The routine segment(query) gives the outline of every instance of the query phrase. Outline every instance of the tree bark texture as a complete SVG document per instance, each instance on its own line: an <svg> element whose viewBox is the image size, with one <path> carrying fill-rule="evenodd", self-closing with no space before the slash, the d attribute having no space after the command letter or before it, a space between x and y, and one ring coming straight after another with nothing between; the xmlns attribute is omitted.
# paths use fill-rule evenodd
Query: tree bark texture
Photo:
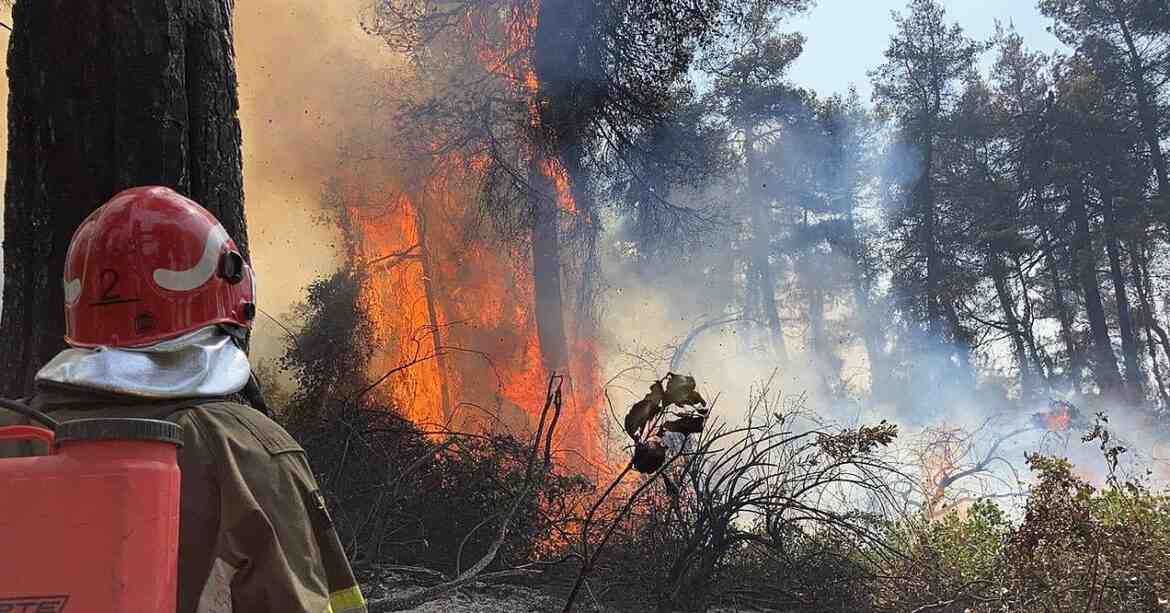
<svg viewBox="0 0 1170 613"><path fill-rule="evenodd" d="M1055 247L1050 235L1046 241L1044 252L1045 266L1049 274L1052 290L1053 301L1060 323L1060 333L1068 358L1068 370L1066 374L1067 380L1078 394L1081 390L1081 381L1083 370L1081 353L1075 341L1072 312L1065 299L1060 267L1057 262L1054 251Z"/></svg>
<svg viewBox="0 0 1170 613"><path fill-rule="evenodd" d="M1170 178L1168 178L1166 162L1161 148L1157 114L1150 95L1151 85L1146 76L1141 56L1137 49L1131 29L1125 19L1119 16L1117 21L1125 42L1130 71L1130 77L1135 87L1138 114L1143 138L1146 142L1154 169L1161 203L1157 207L1159 215L1165 223L1170 223Z"/></svg>
<svg viewBox="0 0 1170 613"><path fill-rule="evenodd" d="M1042 355L1035 338L1034 329L1035 320L1033 302L1030 296L1030 288L1019 257L1015 256L1013 260L1013 266L1011 274L1015 277L1020 288L1020 295L1023 306L1023 316L1019 321L1022 334L1032 360L1034 380L1038 386L1047 387L1049 375L1045 359Z"/></svg>
<svg viewBox="0 0 1170 613"><path fill-rule="evenodd" d="M913 195L915 207L922 212L923 220L921 243L924 247L926 263L925 294L925 311L928 329L933 341L942 342L943 328L940 288L942 274L937 246L936 230L937 214L934 198L933 181L933 139L932 124L928 121L923 135L924 141L922 154L923 171L914 189Z"/></svg>
<svg viewBox="0 0 1170 613"><path fill-rule="evenodd" d="M1020 380L1023 397L1029 399L1034 396L1036 389L1035 380L1032 374L1021 324L1015 310L1015 300L1008 285L1007 272L999 253L991 252L988 256L989 269L1004 318L1008 334L1012 341L1015 357L1020 373Z"/></svg>
<svg viewBox="0 0 1170 613"><path fill-rule="evenodd" d="M1135 333L1124 273L1121 261L1117 222L1114 207L1114 197L1107 189L1101 193L1105 225L1105 243L1118 315L1118 323L1122 344L1125 373L1125 387L1128 401L1136 403L1143 398L1143 375L1141 370L1139 357L1140 349Z"/></svg>
<svg viewBox="0 0 1170 613"><path fill-rule="evenodd" d="M1070 182L1070 212L1075 225L1073 244L1073 267L1081 286L1089 322L1093 349L1093 375L1102 392L1109 393L1117 391L1120 383L1120 376L1111 344L1096 272L1096 260L1092 242L1090 225L1086 208L1084 189L1078 178Z"/></svg>
<svg viewBox="0 0 1170 613"><path fill-rule="evenodd" d="M8 169L5 215L3 318L0 324L0 395L20 395L29 392L35 371L64 346L62 275L66 251L73 232L86 216L114 194L133 185L166 185L196 200L216 215L247 256L237 91L231 17L234 0L129 0L111 3L39 0L15 4L8 59L10 84Z"/></svg>
<svg viewBox="0 0 1170 613"><path fill-rule="evenodd" d="M847 215L847 234L850 238L848 248L844 255L854 264L851 282L851 287L856 314L855 324L858 335L863 339L870 372L870 395L879 401L886 398L890 378L884 352L884 340L881 334L879 323L873 312L874 307L869 300L870 284L867 269L862 256L862 239L858 230L852 208Z"/></svg>
<svg viewBox="0 0 1170 613"><path fill-rule="evenodd" d="M1147 289L1148 284L1143 263L1147 260L1143 240L1132 237L1128 244L1130 254L1131 276L1131 282L1136 291L1138 303L1138 323L1146 332L1146 345L1150 361L1151 370L1163 408L1170 407L1170 393L1167 389L1166 381L1162 373L1158 353L1158 346L1154 336L1156 327L1160 328L1155 320L1153 310ZM1170 350L1165 353L1170 359Z"/></svg>
<svg viewBox="0 0 1170 613"><path fill-rule="evenodd" d="M540 168L539 160L534 158L529 165L528 175L533 216L532 229L532 249L534 285L534 305L538 336L544 368L549 372L564 372L568 364L568 345L564 320L564 304L561 281L561 252L558 222L558 211L552 183Z"/></svg>

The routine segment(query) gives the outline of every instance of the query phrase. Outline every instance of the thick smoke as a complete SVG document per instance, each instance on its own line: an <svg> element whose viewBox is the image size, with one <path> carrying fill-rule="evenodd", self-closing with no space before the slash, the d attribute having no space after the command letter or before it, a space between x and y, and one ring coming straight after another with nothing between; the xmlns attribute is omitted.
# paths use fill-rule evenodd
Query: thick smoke
<svg viewBox="0 0 1170 613"><path fill-rule="evenodd" d="M747 399L768 381L773 394L782 394L781 407L806 406L822 419L844 425L888 419L899 424L907 462L924 432L956 427L977 434L973 454L979 456L1000 436L1028 426L1033 415L1047 406L1020 406L999 382L1010 375L1010 351L1005 347L977 366L982 377L969 381L933 378L933 383L916 385L951 360L949 347L939 339L917 339L913 360L900 366L912 375L883 404L869 400L871 370L858 320L885 331L895 315L888 300L874 300L859 319L856 303L839 289L816 288L795 279L789 262L782 265L778 291L789 361L781 363L771 351L767 329L734 305L743 304L744 254L731 251L749 229L732 224L710 230L666 257L641 257L630 243L625 219L613 216L602 239L602 379L614 378L609 390L618 416L645 392L646 383L669 369L696 375L704 392L720 394L717 413L732 423L746 419ZM249 232L264 312L281 319L302 296L306 284L338 267L342 240L334 224L319 221L323 188L349 156L342 152L347 136L379 125L377 103L393 91L404 61L360 28L363 1L253 0L236 6L235 19ZM1027 479L1022 467L1024 450L1045 450L1072 456L1095 480L1104 477L1103 464L1094 444L1079 441L1080 427L1064 435L1034 429L1011 439L997 450ZM1137 412L1124 407L1081 404L1083 427L1101 409L1130 451L1125 456L1159 467L1170 461L1170 448L1152 438ZM810 289L826 289L825 323L835 364L810 350L810 325L803 309ZM697 193L671 194L674 201L728 206L733 218L747 219L730 178ZM253 349L258 362L278 356L284 347L284 331L261 315ZM852 274L853 261L829 257L824 280ZM887 167L913 169L917 164L908 152L890 147ZM866 195L871 223L880 222L880 205L874 192ZM1003 465L996 468L1005 488L1015 476ZM789 156L815 156L813 150L788 149ZM0 130L6 134L6 107L0 104ZM619 427L610 449L623 443ZM10 23L10 10L2 10L0 19ZM888 280L876 290L879 295L888 290ZM7 81L0 78L0 90L7 94Z"/></svg>
<svg viewBox="0 0 1170 613"><path fill-rule="evenodd" d="M335 175L342 160L343 137L370 124L371 101L381 99L401 65L401 58L361 29L360 15L368 3L360 0L313 1L309 0L260 0L237 4L235 14L236 44L243 137L245 192L251 248L258 275L261 307L277 319L303 296L304 287L315 278L332 272L339 263L340 236L334 225L320 221L322 190L329 178ZM278 356L284 347L283 332L265 316L259 318L254 355L259 361Z"/></svg>
<svg viewBox="0 0 1170 613"><path fill-rule="evenodd" d="M1020 400L1009 343L1006 339L974 354L970 377L957 376L955 346L898 322L907 315L897 307L888 272L878 273L867 305L861 307L842 280L855 276L857 263L828 248L772 254L788 359L781 360L772 349L766 324L743 312L751 229L742 187L734 176L716 180L703 192L674 191L669 198L679 204L726 206L740 223L705 232L703 239L658 257L641 257L623 218L611 223L604 238L603 273L608 288L601 308L604 338L603 374L617 377L609 391L619 414L641 397L650 381L669 370L694 375L704 393L721 395L715 414L734 425L748 418L749 399L766 385L782 410L808 410L819 422L849 427L887 420L899 425L901 435L893 455L913 475L950 460L969 467L993 455L1004 459L987 462L987 474L959 481L947 493L953 498L1021 493L1032 479L1025 465L1025 453L1040 452L1071 458L1079 473L1101 486L1109 474L1098 440L1080 440L1093 427L1098 410L1107 414L1112 444L1126 447L1116 471L1118 478L1139 478L1155 486L1170 482L1170 451L1151 429L1147 411L1058 389L1046 390L1053 399L1070 401L1079 409L1064 432L1040 427L1050 407L1048 397ZM874 245L881 245L886 206L879 188L861 190L858 209ZM883 136L875 168L913 174L922 170L913 153ZM867 334L877 334L897 378L878 396L864 340ZM815 167L823 150L795 139L779 149L785 166ZM808 315L809 298L817 291L825 295L823 328L829 352L813 350L814 330ZM797 270L808 253L819 253L814 274L798 275ZM1005 503L1022 502L1022 497L1007 497Z"/></svg>
<svg viewBox="0 0 1170 613"><path fill-rule="evenodd" d="M334 226L319 222L322 187L339 166L341 137L369 120L368 100L378 98L401 65L400 58L362 30L359 16L368 3L358 0L316 2L309 0L258 0L236 4L235 33L243 141L245 196L252 256L257 271L261 309L278 318L302 297L306 283L337 268L338 235ZM277 357L283 349L284 333L263 314L259 317L253 348L256 362ZM0 135L7 141L7 105L0 105ZM11 24L11 9L0 2L0 21ZM0 79L0 96L7 99L8 79ZM0 177L7 165L0 162ZM9 32L0 29L5 41Z"/></svg>

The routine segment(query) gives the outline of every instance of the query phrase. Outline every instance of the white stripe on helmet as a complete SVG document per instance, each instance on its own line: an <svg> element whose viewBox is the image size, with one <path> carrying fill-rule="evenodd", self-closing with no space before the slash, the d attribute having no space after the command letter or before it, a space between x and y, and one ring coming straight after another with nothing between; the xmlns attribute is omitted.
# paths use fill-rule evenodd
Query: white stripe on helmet
<svg viewBox="0 0 1170 613"><path fill-rule="evenodd" d="M64 285L64 292L65 302L70 305L75 304L80 297L81 293L82 284L80 279L74 279L72 280L65 280Z"/></svg>
<svg viewBox="0 0 1170 613"><path fill-rule="evenodd" d="M205 243L204 250L198 263L190 269L177 271L165 269L154 270L153 276L155 283L165 289L173 291L190 291L203 285L209 281L216 272L219 263L222 250L229 238L223 227L217 224L211 230Z"/></svg>

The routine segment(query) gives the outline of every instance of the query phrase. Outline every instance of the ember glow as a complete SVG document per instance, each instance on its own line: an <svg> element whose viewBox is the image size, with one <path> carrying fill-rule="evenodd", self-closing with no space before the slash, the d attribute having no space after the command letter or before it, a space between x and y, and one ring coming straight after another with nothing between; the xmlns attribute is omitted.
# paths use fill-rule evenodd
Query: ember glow
<svg viewBox="0 0 1170 613"><path fill-rule="evenodd" d="M1053 431L1058 431L1063 432L1069 429L1071 422L1071 416L1066 409L1049 412L1045 417L1046 425L1048 430Z"/></svg>
<svg viewBox="0 0 1170 613"><path fill-rule="evenodd" d="M941 425L926 432L927 443L917 451L918 463L921 469L921 487L924 494L924 509L928 517L933 518L941 517L948 511L947 502L947 488L953 477L960 469L959 463L962 459L964 443L961 429Z"/></svg>
<svg viewBox="0 0 1170 613"><path fill-rule="evenodd" d="M1035 426L1051 432L1066 432L1070 430L1077 415L1076 409L1070 403L1062 401L1053 401L1047 411L1034 413L1032 417Z"/></svg>

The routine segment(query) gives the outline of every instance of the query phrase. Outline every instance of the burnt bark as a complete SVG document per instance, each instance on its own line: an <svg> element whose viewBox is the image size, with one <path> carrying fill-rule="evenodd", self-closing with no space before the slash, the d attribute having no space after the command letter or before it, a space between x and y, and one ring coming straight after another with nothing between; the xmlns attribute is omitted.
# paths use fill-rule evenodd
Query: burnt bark
<svg viewBox="0 0 1170 613"><path fill-rule="evenodd" d="M1044 259L1050 282L1052 288L1053 302L1060 325L1060 336L1069 360L1068 370L1066 378L1076 392L1080 393L1083 368L1081 353L1075 342L1072 312L1065 298L1061 269L1057 262L1055 254L1055 245L1049 235L1044 251Z"/></svg>
<svg viewBox="0 0 1170 613"><path fill-rule="evenodd" d="M1008 334L1012 341L1015 360L1020 371L1020 379L1023 398L1031 398L1036 392L1036 382L1031 369L1021 323L1016 313L1014 300L1008 284L1007 272L1001 257L998 253L990 252L988 256L989 271L992 277L994 287L1004 316Z"/></svg>
<svg viewBox="0 0 1170 613"><path fill-rule="evenodd" d="M1170 407L1170 393L1158 358L1158 345L1155 339L1155 328L1160 328L1155 319L1148 289L1149 285L1143 264L1146 260L1144 245L1144 239L1132 237L1128 244L1130 254L1131 282L1136 291L1138 315L1137 322L1146 333L1146 346L1150 361L1151 370L1163 407ZM1170 347L1166 347L1166 356L1170 360Z"/></svg>
<svg viewBox="0 0 1170 613"><path fill-rule="evenodd" d="M201 203L217 216L247 256L247 238L244 220L240 131L231 17L233 0L131 0L116 3L45 0L15 4L8 58L10 84L8 174L5 190L4 301L0 332L0 395L28 394L36 370L64 346L62 275L66 251L74 230L87 215L120 190L137 185L167 185Z"/></svg>
<svg viewBox="0 0 1170 613"><path fill-rule="evenodd" d="M1157 208L1164 223L1170 223L1170 180L1167 173L1167 168L1160 142L1158 113L1154 107L1150 84L1146 77L1141 56L1138 50L1129 25L1125 19L1118 14L1117 21L1125 43L1132 81L1135 87L1139 123L1143 138L1146 142L1154 169L1161 203Z"/></svg>
<svg viewBox="0 0 1170 613"><path fill-rule="evenodd" d="M975 373L971 360L973 341L970 331L964 328L954 301L947 301L942 309L943 313L952 332L953 339L950 344L955 358L958 363L959 370L956 374L966 381L973 382Z"/></svg>
<svg viewBox="0 0 1170 613"><path fill-rule="evenodd" d="M564 319L564 304L561 281L561 250L558 223L558 212L551 180L541 170L539 160L535 159L529 165L528 177L530 189L529 197L533 215L531 232L534 286L534 304L539 342L544 367L548 373L565 371L568 364L568 347Z"/></svg>
<svg viewBox="0 0 1170 613"><path fill-rule="evenodd" d="M872 311L873 307L868 298L868 292L864 286L864 281L860 278L862 273L858 273L859 278L854 281L853 293L854 303L858 313L856 325L863 340L869 367L870 379L870 392L872 397L877 400L885 400L889 395L889 384L891 378L878 322Z"/></svg>
<svg viewBox="0 0 1170 613"><path fill-rule="evenodd" d="M1034 330L1035 321L1033 303L1030 293L1030 287L1023 269L1018 255L1013 258L1013 273L1019 285L1024 311L1023 316L1020 321L1021 331L1023 338L1027 345L1033 364L1033 372L1037 385L1047 387L1049 375L1044 358L1036 341Z"/></svg>
<svg viewBox="0 0 1170 613"><path fill-rule="evenodd" d="M1108 189L1104 189L1101 194L1105 226L1104 231L1106 251L1110 266L1110 271L1118 314L1118 323L1122 344L1125 373L1125 387L1128 399L1132 402L1138 402L1142 397L1142 376L1139 359L1139 346L1135 333L1124 273L1121 262L1116 215L1114 208L1114 198Z"/></svg>
<svg viewBox="0 0 1170 613"><path fill-rule="evenodd" d="M915 204L923 211L923 226L920 240L925 249L926 267L925 290L925 312L929 331L933 340L941 342L943 334L943 318L940 291L942 273L936 239L937 212L934 197L933 174L933 123L927 119L923 134L923 172L914 189Z"/></svg>
<svg viewBox="0 0 1170 613"><path fill-rule="evenodd" d="M1069 212L1074 222L1073 253L1073 268L1081 287L1089 320L1092 343L1093 369L1094 378L1103 393L1116 392L1120 385L1120 376L1112 349L1095 267L1095 256L1092 243L1090 223L1086 206L1084 187L1078 178L1070 182L1069 193L1070 199Z"/></svg>
<svg viewBox="0 0 1170 613"><path fill-rule="evenodd" d="M824 390L829 393L835 393L841 382L841 360L834 354L829 331L826 325L826 291L818 284L824 280L817 277L817 267L815 262L806 262L802 267L801 275L807 307L809 345L816 362L815 367Z"/></svg>
<svg viewBox="0 0 1170 613"><path fill-rule="evenodd" d="M880 400L886 398L890 379L879 324L873 312L873 306L870 301L870 284L866 264L863 259L862 240L855 218L852 207L847 214L847 234L849 241L845 255L854 265L852 276L852 289L855 313L855 326L864 343L870 374L870 393L873 398Z"/></svg>

